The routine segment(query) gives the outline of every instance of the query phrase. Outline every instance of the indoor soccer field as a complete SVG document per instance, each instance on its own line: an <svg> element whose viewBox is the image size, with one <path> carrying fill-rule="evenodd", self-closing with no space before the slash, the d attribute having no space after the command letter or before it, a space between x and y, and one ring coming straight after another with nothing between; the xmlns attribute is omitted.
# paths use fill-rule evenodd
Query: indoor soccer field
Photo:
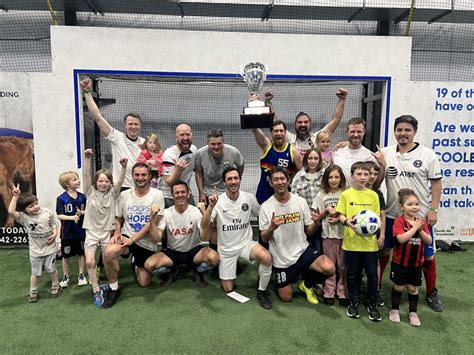
<svg viewBox="0 0 474 355"><path fill-rule="evenodd" d="M150 288L140 289L133 279L129 260L122 260L120 280L124 290L116 305L110 309L95 308L92 304L92 294L89 286L79 288L74 282L56 299L49 298L50 283L46 274L40 280L40 301L35 304L27 304L29 266L27 250L1 250L2 290L0 297L2 316L0 339L3 353L156 353L191 353L195 354L224 353L240 354L293 353L321 353L344 354L348 353L451 354L471 354L474 341L471 329L473 310L470 299L474 291L471 262L474 245L467 243L465 252L438 253L438 285L445 312L435 314L420 298L419 313L422 325L419 329L409 325L404 310L408 308L406 294L400 307L402 318L401 324L394 324L388 320L388 301L391 284L386 276L383 289L386 305L380 307L383 320L379 323L371 322L362 308L359 320L347 318L344 307L323 305L321 298L319 305L310 305L301 293L290 303L282 303L276 299L273 279L270 286L273 309L268 311L261 308L255 299L258 274L256 265L242 265L245 271L238 277L236 291L250 298L249 302L241 304L224 295L216 273L206 274L209 285L203 289L196 288L190 272L184 268L170 288L165 289L159 286L159 279L154 279ZM78 272L73 268L72 277ZM423 285L420 294L424 297Z"/></svg>
<svg viewBox="0 0 474 355"><path fill-rule="evenodd" d="M1 272L0 311L0 354L278 354L474 354L473 260L474 244L474 179L474 0L156 0L0 0L0 268ZM311 115L313 132L322 129L333 115L338 99L335 92L342 87L348 91L343 117L332 138L332 145L347 139L346 124L351 118L360 117L367 123L364 145L373 151L396 143L394 121L397 116L411 114L421 123L415 139L435 152L441 161L443 188L435 231L438 240L462 242L466 251L437 253L437 287L445 311L437 314L426 305L424 282L420 289L418 312L422 326L409 326L407 294L403 293L400 324L389 321L391 283L386 270L382 289L385 305L380 307L382 322L371 322L362 306L359 319L348 318L345 306L323 304L311 305L295 286L294 301L285 304L277 299L274 275L269 287L273 308L265 311L257 302L258 264L242 264L243 272L237 279L237 292L251 300L243 304L224 294L217 272L206 272L207 288L196 288L191 271L183 267L172 286L164 289L155 275L149 288L138 288L128 259L121 259L119 282L124 291L112 309L94 307L90 285L77 287L77 261L71 259L71 283L57 299L50 298L51 280L45 272L40 279L38 303L27 303L30 269L26 235L8 218L11 184L22 183L21 191L33 191L42 206L53 210L57 195L63 192L57 181L63 171L74 170L82 177L85 148L94 149L93 171L113 166L111 143L102 135L87 107L78 81L88 76L93 80L93 97L107 121L117 130L123 130L123 114L134 110L143 117L141 136L154 132L159 136L163 150L175 144L175 128L182 123L193 125L193 144L199 148L207 145L207 132L213 128L223 129L226 143L238 147L246 163L241 188L254 194L260 173L260 151L250 130L241 128L240 115L251 92L240 72L251 61L265 64L268 76L259 95L272 90L277 117L285 122L290 132L295 132L295 117L301 110ZM55 262L61 280L63 273L60 259ZM193 177L191 190L197 195ZM108 283L102 274L99 284ZM2 143L13 150L2 150Z"/></svg>

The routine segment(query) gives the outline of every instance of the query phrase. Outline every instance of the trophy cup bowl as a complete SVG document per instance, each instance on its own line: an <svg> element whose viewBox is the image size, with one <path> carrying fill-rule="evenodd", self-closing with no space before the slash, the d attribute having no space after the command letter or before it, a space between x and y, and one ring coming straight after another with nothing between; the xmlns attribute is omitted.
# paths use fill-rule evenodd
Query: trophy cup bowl
<svg viewBox="0 0 474 355"><path fill-rule="evenodd" d="M266 106L264 101L259 100L249 101L247 107L244 107L243 112L241 115L241 129L264 128L270 128L273 122L274 114L268 106ZM257 62L253 62L246 65L243 69L241 74L250 92L257 94L261 91L266 77L266 67L261 63Z"/></svg>

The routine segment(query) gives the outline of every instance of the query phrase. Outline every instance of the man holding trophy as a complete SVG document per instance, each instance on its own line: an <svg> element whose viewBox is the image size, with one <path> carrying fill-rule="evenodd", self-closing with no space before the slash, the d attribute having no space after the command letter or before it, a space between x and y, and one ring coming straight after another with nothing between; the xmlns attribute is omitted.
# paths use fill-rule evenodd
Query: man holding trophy
<svg viewBox="0 0 474 355"><path fill-rule="evenodd" d="M253 128L265 128L270 127L274 117L274 111L271 105L272 93L265 93L265 101L259 101L258 95L266 78L266 70L263 64L257 62L248 64L243 68L242 75L252 95L251 100L243 111L241 118L241 129ZM304 157L306 151L316 146L316 137L319 132L325 131L332 135L340 124L344 111L345 102L348 92L345 88L338 88L336 94L338 101L334 112L330 121L321 130L317 131L311 132L311 119L309 115L302 111L296 116L294 123L295 134L286 130L285 140L296 147Z"/></svg>
<svg viewBox="0 0 474 355"><path fill-rule="evenodd" d="M258 63L249 63L244 67L242 75L249 89L252 93L248 103L248 107L244 108L244 112L241 116L242 128L251 128L257 144L260 148L262 154L260 161L261 175L256 194L257 201L261 204L273 195L274 191L269 182L269 173L272 168L276 166L280 166L286 168L292 175L302 168L302 157L297 149L291 144L285 141L287 134L286 126L284 122L279 120L273 121L274 113L271 103L272 93L265 93L265 102L258 100L258 93L261 89L266 76L264 64ZM272 140L270 140L259 128L270 127Z"/></svg>

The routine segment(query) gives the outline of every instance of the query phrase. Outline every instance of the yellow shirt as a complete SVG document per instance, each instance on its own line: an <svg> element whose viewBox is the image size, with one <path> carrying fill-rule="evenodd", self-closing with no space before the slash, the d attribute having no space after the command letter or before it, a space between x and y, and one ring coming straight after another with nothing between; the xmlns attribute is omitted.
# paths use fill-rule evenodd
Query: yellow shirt
<svg viewBox="0 0 474 355"><path fill-rule="evenodd" d="M369 189L357 190L352 187L342 192L337 206L336 211L344 215L351 220L357 213L363 210L371 210L380 216L380 208L378 195L373 191ZM378 251L377 240L376 235L369 236L365 236L358 234L348 227L345 226L342 249L349 251L358 251L367 252Z"/></svg>

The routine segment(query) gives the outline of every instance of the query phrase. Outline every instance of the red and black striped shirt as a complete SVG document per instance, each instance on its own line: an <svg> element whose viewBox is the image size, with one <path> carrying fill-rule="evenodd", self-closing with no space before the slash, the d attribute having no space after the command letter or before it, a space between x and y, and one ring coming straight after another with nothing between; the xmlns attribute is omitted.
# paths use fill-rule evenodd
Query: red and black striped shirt
<svg viewBox="0 0 474 355"><path fill-rule="evenodd" d="M423 262L424 244L418 231L412 238L410 238L407 242L403 243L398 242L397 236L406 232L412 228L412 225L406 220L404 216L400 216L394 221L393 230L393 235L395 240L392 259L393 262L406 267L421 267ZM423 228L425 233L429 234L428 224L425 221Z"/></svg>

